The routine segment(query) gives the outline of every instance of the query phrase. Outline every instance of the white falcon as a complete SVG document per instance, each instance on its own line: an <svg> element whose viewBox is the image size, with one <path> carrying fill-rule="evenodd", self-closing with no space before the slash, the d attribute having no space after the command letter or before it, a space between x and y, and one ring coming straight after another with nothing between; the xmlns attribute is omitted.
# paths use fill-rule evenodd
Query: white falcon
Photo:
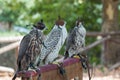
<svg viewBox="0 0 120 80"><path fill-rule="evenodd" d="M77 52L80 50L78 49L85 47L85 42L86 30L82 24L81 20L79 19L77 19L75 27L72 29L71 33L69 33L69 34L66 41L66 47L65 58L64 56L65 60L67 57L71 57L75 54L79 54Z"/></svg>
<svg viewBox="0 0 120 80"><path fill-rule="evenodd" d="M59 52L63 45L66 39L67 35L67 31L65 25L66 27L66 22L64 20L60 19L60 16L59 18L56 22L53 28L49 34L47 36L44 42L44 43L46 47L42 47L41 52L41 53L36 60L36 64L35 62L36 65L42 64L46 64L51 63L58 57Z"/></svg>

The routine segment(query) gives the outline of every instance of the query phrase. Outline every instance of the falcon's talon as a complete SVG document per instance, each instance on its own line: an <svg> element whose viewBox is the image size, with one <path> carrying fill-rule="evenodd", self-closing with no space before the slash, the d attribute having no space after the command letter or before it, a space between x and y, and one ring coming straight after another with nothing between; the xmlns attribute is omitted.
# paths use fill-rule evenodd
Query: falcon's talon
<svg viewBox="0 0 120 80"><path fill-rule="evenodd" d="M80 56L78 55L74 55L73 58L81 59L80 58Z"/></svg>
<svg viewBox="0 0 120 80"><path fill-rule="evenodd" d="M58 66L59 67L60 67L62 63L61 62L57 62L55 61L51 63L54 64Z"/></svg>
<svg viewBox="0 0 120 80"><path fill-rule="evenodd" d="M60 71L60 74L64 75L65 73L65 69L63 68L63 64L61 62L57 62L56 61L52 62L52 64L56 64L58 67Z"/></svg>

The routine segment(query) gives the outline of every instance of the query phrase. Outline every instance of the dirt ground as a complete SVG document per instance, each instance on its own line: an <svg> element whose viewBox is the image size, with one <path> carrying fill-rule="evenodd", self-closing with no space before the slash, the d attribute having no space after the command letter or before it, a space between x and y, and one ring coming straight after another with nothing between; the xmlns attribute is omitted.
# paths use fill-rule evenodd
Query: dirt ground
<svg viewBox="0 0 120 80"><path fill-rule="evenodd" d="M90 80L120 80L120 67L116 69L112 70L111 71L106 68L99 67L95 68L97 67L93 68L93 70L92 79ZM1 72L0 73L0 80L11 80L13 75L13 73L7 73L3 72L5 73ZM89 80L87 72L84 71L83 78L83 80ZM19 78L15 79L18 80L22 80Z"/></svg>
<svg viewBox="0 0 120 80"><path fill-rule="evenodd" d="M119 68L112 70L111 71L106 68L94 68L93 71L92 79L90 80L120 80L120 66ZM83 76L83 80L89 80L88 75L89 74L84 73Z"/></svg>

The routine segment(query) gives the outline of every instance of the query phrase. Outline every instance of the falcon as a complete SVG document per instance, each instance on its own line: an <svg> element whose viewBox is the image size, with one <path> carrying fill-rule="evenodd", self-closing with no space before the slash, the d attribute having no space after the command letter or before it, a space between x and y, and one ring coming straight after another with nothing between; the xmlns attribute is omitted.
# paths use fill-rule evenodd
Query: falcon
<svg viewBox="0 0 120 80"><path fill-rule="evenodd" d="M16 76L16 75L18 72L24 70L22 71L27 70L29 69L27 68L35 68L36 64L35 66L34 63L37 57L41 52L41 48L43 44L43 40L44 36L42 32L41 32L45 27L45 23L44 25L43 20L42 20L35 25L33 25L33 29L26 35L25 35L21 41L20 45L19 52L17 60L17 70L12 80L15 80Z"/></svg>
<svg viewBox="0 0 120 80"><path fill-rule="evenodd" d="M65 41L67 36L67 31L65 25L66 27L66 22L59 17L59 18L56 22L53 28L47 36L44 42L45 46L46 44L46 48L44 47L42 47L41 51L41 55L40 53L38 57L36 60L36 64L39 65L47 64L51 63L57 59L59 52Z"/></svg>
<svg viewBox="0 0 120 80"><path fill-rule="evenodd" d="M79 54L77 52L80 50L78 49L85 47L85 42L86 30L83 25L81 20L78 18L76 21L75 27L73 29L69 34L66 41L66 50L64 58L65 60L67 57L71 57L75 54Z"/></svg>

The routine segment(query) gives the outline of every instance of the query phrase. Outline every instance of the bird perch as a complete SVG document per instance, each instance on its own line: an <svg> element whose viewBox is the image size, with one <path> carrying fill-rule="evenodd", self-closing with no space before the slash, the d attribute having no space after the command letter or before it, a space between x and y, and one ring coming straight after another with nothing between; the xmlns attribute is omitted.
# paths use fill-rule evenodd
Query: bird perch
<svg viewBox="0 0 120 80"><path fill-rule="evenodd" d="M115 35L120 35L120 31L116 32L109 32L105 33L101 32L87 32L86 36L96 37L97 36L102 36Z"/></svg>
<svg viewBox="0 0 120 80"><path fill-rule="evenodd" d="M19 36L17 37L0 37L0 43L6 43L18 41L22 40L23 36Z"/></svg>
<svg viewBox="0 0 120 80"><path fill-rule="evenodd" d="M79 80L82 80L83 73L82 72L82 66L79 59L71 58L69 58L65 60L61 63L63 63L63 67L65 70L65 76L64 76L61 74L60 74L58 66L55 64L50 64L42 66L39 67L39 71L38 69L37 72L31 70L25 71L20 71L17 75L17 77L27 77L25 78L30 77L32 76L32 80L37 80L38 75L41 75L41 80L65 80L65 78L66 76L68 80L69 80L75 77L79 77Z"/></svg>
<svg viewBox="0 0 120 80"><path fill-rule="evenodd" d="M21 41L17 41L17 42L12 43L8 45L1 48L0 49L0 54L1 54L10 50L15 48L19 46L20 42Z"/></svg>

